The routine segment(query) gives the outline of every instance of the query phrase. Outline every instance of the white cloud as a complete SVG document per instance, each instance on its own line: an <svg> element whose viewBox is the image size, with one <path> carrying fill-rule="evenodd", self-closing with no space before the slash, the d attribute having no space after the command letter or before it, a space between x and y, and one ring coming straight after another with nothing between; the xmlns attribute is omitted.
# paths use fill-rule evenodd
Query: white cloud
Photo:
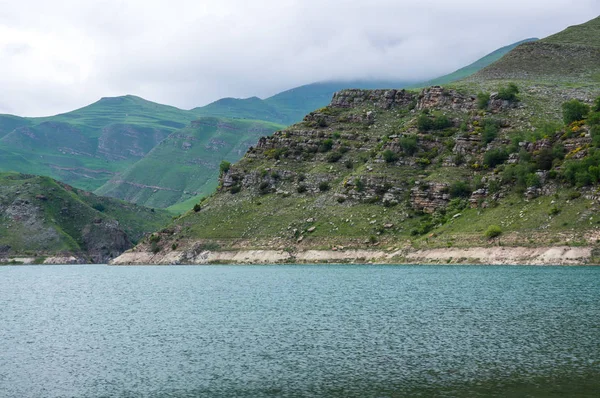
<svg viewBox="0 0 600 398"><path fill-rule="evenodd" d="M244 97L255 95L263 97L302 84L329 79L378 78L405 80L430 78L454 70L501 46L532 36L542 37L597 16L600 10L600 0L583 0L575 3L570 0L529 0L496 2L468 0L427 0L411 1L374 0L367 2L340 0L266 0L249 2L238 0L181 0L159 1L142 0L66 1L23 0L0 2L0 86L2 93L0 111L26 115L43 115L66 111L87 104L103 96L134 94L159 102L190 108L227 96Z"/></svg>

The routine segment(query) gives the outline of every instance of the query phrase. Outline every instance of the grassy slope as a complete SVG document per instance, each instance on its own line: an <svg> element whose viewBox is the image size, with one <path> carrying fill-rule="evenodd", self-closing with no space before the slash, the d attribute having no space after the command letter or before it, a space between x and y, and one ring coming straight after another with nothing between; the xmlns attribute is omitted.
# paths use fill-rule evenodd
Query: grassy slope
<svg viewBox="0 0 600 398"><path fill-rule="evenodd" d="M553 84L557 83L581 86L600 82L600 46L598 42L600 38L600 16L584 24L568 28L563 31L544 39L534 42L522 44L498 61L475 74L467 80L475 82L494 80L522 80Z"/></svg>
<svg viewBox="0 0 600 398"><path fill-rule="evenodd" d="M165 207L200 196L208 195L216 188L219 171L219 165L222 160L236 161L244 154L247 148L255 144L261 136L269 135L274 131L283 127L272 123L248 120L233 120L206 117L194 122L189 126L172 134L140 161L98 190L98 193L115 197L140 204L156 207Z"/></svg>
<svg viewBox="0 0 600 398"><path fill-rule="evenodd" d="M0 116L0 131L5 131L0 141L0 150L10 154L10 159L6 157L0 158L0 171L16 171L50 176L88 190L94 190L106 182L113 176L141 158L170 133L184 126L196 117L193 113L175 108L150 102L134 96L104 98L95 103L75 111L50 117L36 118L19 118L7 115Z"/></svg>
<svg viewBox="0 0 600 398"><path fill-rule="evenodd" d="M15 129L19 127L26 126L32 122L28 119L12 115L6 115L0 114L0 138L1 138Z"/></svg>
<svg viewBox="0 0 600 398"><path fill-rule="evenodd" d="M542 42L547 43L570 45L578 45L586 47L591 47L600 48L600 43L597 38L600 37L600 16L583 24L569 27L563 31L543 39Z"/></svg>
<svg viewBox="0 0 600 398"><path fill-rule="evenodd" d="M444 85L463 79L472 75L480 70L497 61L509 52L518 46L524 43L533 42L540 39L535 38L529 38L498 49L469 65L449 74L420 84L413 87L425 87L437 85Z"/></svg>
<svg viewBox="0 0 600 398"><path fill-rule="evenodd" d="M76 189L47 177L42 177L12 173L0 173L0 217L2 221L0 231L0 247L10 246L9 255L48 255L63 252L81 253L86 250L84 235L86 229L93 228L97 220L111 221L116 220L131 242L137 242L144 234L159 228L170 220L170 214L163 210L153 210L114 199L101 197Z"/></svg>

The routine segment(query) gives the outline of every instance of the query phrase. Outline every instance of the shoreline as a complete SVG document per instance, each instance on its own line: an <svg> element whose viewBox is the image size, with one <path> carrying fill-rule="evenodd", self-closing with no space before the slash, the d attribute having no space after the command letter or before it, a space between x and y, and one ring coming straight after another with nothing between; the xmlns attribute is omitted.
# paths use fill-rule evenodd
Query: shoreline
<svg viewBox="0 0 600 398"><path fill-rule="evenodd" d="M382 250L308 250L292 252L281 250L204 251L196 254L184 251L174 251L159 253L129 251L110 261L108 265L179 265L248 264L252 265L267 264L271 265L282 264L419 264L476 265L563 265L567 266L588 265L600 265L594 262L593 247L548 246L535 248L525 247L482 247L386 251Z"/></svg>

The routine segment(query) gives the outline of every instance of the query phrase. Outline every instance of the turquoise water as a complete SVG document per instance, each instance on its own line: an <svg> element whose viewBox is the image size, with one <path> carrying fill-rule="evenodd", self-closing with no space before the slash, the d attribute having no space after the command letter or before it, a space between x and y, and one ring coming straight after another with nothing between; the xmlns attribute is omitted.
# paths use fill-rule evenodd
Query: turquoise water
<svg viewBox="0 0 600 398"><path fill-rule="evenodd" d="M0 267L0 397L288 397L321 396L333 397L452 396L597 396L600 391L600 267L392 266L281 266L115 267L93 266L26 266Z"/></svg>

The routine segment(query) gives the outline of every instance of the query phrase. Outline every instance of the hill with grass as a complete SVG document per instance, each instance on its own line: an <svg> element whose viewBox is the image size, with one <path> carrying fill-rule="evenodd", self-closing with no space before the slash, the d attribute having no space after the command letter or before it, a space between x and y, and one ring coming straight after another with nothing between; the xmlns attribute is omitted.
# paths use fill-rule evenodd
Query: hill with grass
<svg viewBox="0 0 600 398"><path fill-rule="evenodd" d="M16 173L0 173L0 262L21 261L42 263L52 257L58 258L55 262L63 263L66 261L103 263L117 256L137 242L146 234L162 227L171 220L171 215L165 211L146 208L110 198L100 197L88 192L80 190L50 178Z"/></svg>
<svg viewBox="0 0 600 398"><path fill-rule="evenodd" d="M561 32L538 41L526 43L519 46L497 62L483 69L472 77L473 81L494 79L499 80L532 80L550 82L569 82L573 84L584 84L600 82L600 45L598 39L600 35L600 16L592 20L580 25L570 27Z"/></svg>
<svg viewBox="0 0 600 398"><path fill-rule="evenodd" d="M534 38L529 38L498 49L467 66L460 69L454 72L423 83L410 87L426 87L438 85L445 85L468 77L497 61L518 46L525 43L535 42L540 39Z"/></svg>
<svg viewBox="0 0 600 398"><path fill-rule="evenodd" d="M299 262L348 261L403 262L573 264L598 263L600 228L598 191L600 182L600 84L588 74L575 73L581 84L573 84L569 74L572 60L565 56L551 59L555 66L566 75L553 81L533 70L513 82L483 71L470 78L445 87L436 86L417 91L393 90L341 90L328 106L309 113L301 122L260 140L239 162L222 170L218 192L198 203L195 208L115 260L115 264L140 263ZM537 51L526 58L522 48L538 43L524 43L488 68L499 72L516 53L525 66L536 63ZM584 48L562 37L560 46L570 55L573 47Z"/></svg>
<svg viewBox="0 0 600 398"><path fill-rule="evenodd" d="M167 207L178 204L173 210L190 209L200 196L206 196L214 191L218 183L219 167L222 161L234 162L241 158L248 148L256 144L260 137L269 135L284 126L261 121L245 120L235 120L213 117L202 117L192 122L188 127L171 134L143 158L101 187L97 193L152 207Z"/></svg>
<svg viewBox="0 0 600 398"><path fill-rule="evenodd" d="M71 112L50 117L36 118L23 118L7 115L0 115L0 151L4 154L0 158L0 171L13 171L50 176L83 189L93 191L144 156L172 132L184 127L197 117L192 113L172 107L151 102L134 96L103 98L96 103Z"/></svg>

